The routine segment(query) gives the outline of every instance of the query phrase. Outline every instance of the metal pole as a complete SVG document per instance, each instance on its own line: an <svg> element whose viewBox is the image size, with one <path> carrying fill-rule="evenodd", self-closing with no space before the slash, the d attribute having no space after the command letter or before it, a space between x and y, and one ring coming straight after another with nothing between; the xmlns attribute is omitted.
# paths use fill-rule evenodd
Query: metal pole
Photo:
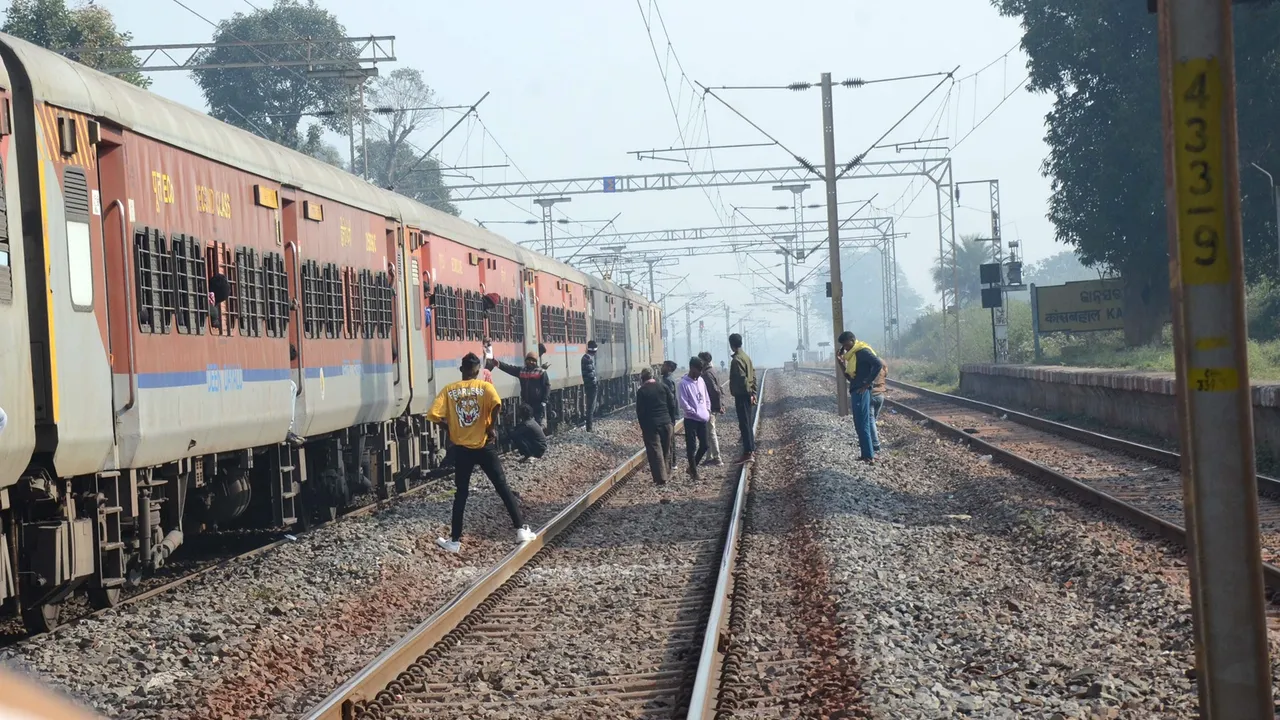
<svg viewBox="0 0 1280 720"><path fill-rule="evenodd" d="M362 177L367 181L369 176L369 166L368 149L366 129L365 106L365 83L361 82L359 95L361 114L360 113L361 125L361 133L363 164L363 173Z"/></svg>
<svg viewBox="0 0 1280 720"><path fill-rule="evenodd" d="M693 301L692 299L685 305L686 335L686 358L690 358L693 357L692 348L692 330L691 307Z"/></svg>
<svg viewBox="0 0 1280 720"><path fill-rule="evenodd" d="M1248 372L1231 2L1227 0L1166 0L1158 3L1170 261L1184 496L1201 716L1213 720L1270 720L1274 715L1259 538L1251 391Z"/></svg>
<svg viewBox="0 0 1280 720"><path fill-rule="evenodd" d="M843 331L844 322L842 302L843 296L839 250L839 229L838 204L831 73L823 73L821 77L826 194L829 242L829 254L833 331L832 340ZM850 402L844 373L834 373L836 377L836 389L839 417L850 415Z"/></svg>
<svg viewBox="0 0 1280 720"><path fill-rule="evenodd" d="M1275 203L1275 208L1277 220L1277 244L1278 256L1277 261L1278 265L1278 269L1280 269L1280 187L1273 186L1273 191Z"/></svg>
<svg viewBox="0 0 1280 720"><path fill-rule="evenodd" d="M1042 356L1038 305L1036 285L1033 283L1029 285L1033 330L1034 358L1037 363L1042 362Z"/></svg>
<svg viewBox="0 0 1280 720"><path fill-rule="evenodd" d="M354 87L352 87L352 97L348 103L348 118L349 152L349 170L352 174L356 174L355 155L354 116Z"/></svg>
<svg viewBox="0 0 1280 720"><path fill-rule="evenodd" d="M648 261L649 279L650 301L655 302L656 301L655 282L655 273L654 268L657 261L655 260Z"/></svg>
<svg viewBox="0 0 1280 720"><path fill-rule="evenodd" d="M993 346L993 364L999 364L1000 362L999 350L997 332L996 309L992 307L991 312L992 344Z"/></svg>

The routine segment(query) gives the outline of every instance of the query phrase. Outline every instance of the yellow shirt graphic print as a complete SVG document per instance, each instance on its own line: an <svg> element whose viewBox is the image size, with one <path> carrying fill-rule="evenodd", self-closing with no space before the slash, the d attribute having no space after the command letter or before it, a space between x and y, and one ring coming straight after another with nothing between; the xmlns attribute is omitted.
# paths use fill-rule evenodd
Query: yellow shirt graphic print
<svg viewBox="0 0 1280 720"><path fill-rule="evenodd" d="M456 382L445 387L437 396L428 414L428 419L433 422L447 422L450 440L456 445L474 449L484 448L487 443L493 410L501 405L501 399L493 385L482 380L475 379Z"/></svg>

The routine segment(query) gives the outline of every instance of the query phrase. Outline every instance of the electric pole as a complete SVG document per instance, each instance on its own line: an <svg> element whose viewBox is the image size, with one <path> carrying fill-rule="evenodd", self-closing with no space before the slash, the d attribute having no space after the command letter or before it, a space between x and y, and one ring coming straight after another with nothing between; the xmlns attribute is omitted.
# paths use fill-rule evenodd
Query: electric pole
<svg viewBox="0 0 1280 720"><path fill-rule="evenodd" d="M821 80L825 168L825 178L827 198L830 286L832 310L833 338L843 331L843 296L840 261L838 202L831 73L822 73ZM850 400L844 374L836 372L838 414L843 417L850 415Z"/></svg>

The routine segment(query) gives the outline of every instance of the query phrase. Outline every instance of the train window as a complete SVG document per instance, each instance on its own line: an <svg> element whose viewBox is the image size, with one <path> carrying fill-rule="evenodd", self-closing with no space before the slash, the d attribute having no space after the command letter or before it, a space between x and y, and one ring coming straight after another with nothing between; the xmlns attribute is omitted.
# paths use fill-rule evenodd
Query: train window
<svg viewBox="0 0 1280 720"><path fill-rule="evenodd" d="M424 314L421 307L422 295L417 289L421 280L419 261L417 257L412 257L408 291L412 300L412 314L414 321L414 330L421 330ZM412 231L410 235L411 243L411 249L416 249L420 244L420 234Z"/></svg>
<svg viewBox="0 0 1280 720"><path fill-rule="evenodd" d="M464 292L463 298L465 329L465 339L475 341L483 340L485 334L484 326L483 298L479 293L469 290Z"/></svg>
<svg viewBox="0 0 1280 720"><path fill-rule="evenodd" d="M261 337L262 313L262 272L257 251L251 248L241 247L236 249L236 265L239 284L240 336Z"/></svg>
<svg viewBox="0 0 1280 720"><path fill-rule="evenodd" d="M488 321L488 336L497 341L510 341L510 323L508 313L509 309L505 300L500 299L493 308L486 310Z"/></svg>
<svg viewBox="0 0 1280 720"><path fill-rule="evenodd" d="M326 322L324 296L320 286L322 282L318 263L314 260L308 260L302 263L300 271L302 290L303 326L304 336L309 339L320 338L321 326Z"/></svg>
<svg viewBox="0 0 1280 720"><path fill-rule="evenodd" d="M65 236L69 277L69 292L72 306L76 311L87 312L92 310L94 296L93 285L93 266L90 233L89 191L84 170L77 167L66 167L63 172L64 209L65 213Z"/></svg>
<svg viewBox="0 0 1280 720"><path fill-rule="evenodd" d="M157 229L143 227L135 230L135 269L136 303L140 330L145 333L168 334L172 313L172 280L166 247L166 237Z"/></svg>
<svg viewBox="0 0 1280 720"><path fill-rule="evenodd" d="M262 269L265 293L266 332L268 337L283 337L287 335L289 319L289 297L283 256L279 253L269 252L263 255Z"/></svg>
<svg viewBox="0 0 1280 720"><path fill-rule="evenodd" d="M358 338L361 330L362 308L360 302L359 278L356 271L353 267L347 267L344 271L345 299L347 311L345 327L345 337L349 339Z"/></svg>
<svg viewBox="0 0 1280 720"><path fill-rule="evenodd" d="M175 287L176 315L176 323L177 333L204 335L208 306L208 295L206 273L206 261L202 246L198 239L175 233L170 237Z"/></svg>
<svg viewBox="0 0 1280 720"><path fill-rule="evenodd" d="M327 263L323 269L322 287L324 314L323 313L325 337L331 339L341 337L345 321L345 309L343 301L343 287L341 271L335 263Z"/></svg>
<svg viewBox="0 0 1280 720"><path fill-rule="evenodd" d="M391 337L393 297L389 274L380 271L373 279L373 286L377 310L375 327L378 338L386 339Z"/></svg>
<svg viewBox="0 0 1280 720"><path fill-rule="evenodd" d="M448 286L437 284L433 296L433 306L435 311L434 320L436 324L436 336L438 340L452 340L461 339L458 327L458 315L457 300L454 289Z"/></svg>
<svg viewBox="0 0 1280 720"><path fill-rule="evenodd" d="M525 342L525 310L524 303L518 299L509 299L510 313L512 326L511 341L519 343Z"/></svg>

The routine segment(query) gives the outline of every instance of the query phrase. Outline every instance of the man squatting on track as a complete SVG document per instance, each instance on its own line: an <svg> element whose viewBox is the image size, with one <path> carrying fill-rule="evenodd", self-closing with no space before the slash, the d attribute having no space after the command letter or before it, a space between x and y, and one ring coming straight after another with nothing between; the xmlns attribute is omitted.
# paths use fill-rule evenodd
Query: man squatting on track
<svg viewBox="0 0 1280 720"><path fill-rule="evenodd" d="M510 437L512 446L521 456L522 463L542 458L548 448L548 440L540 425L532 418L532 410L527 404L521 403L517 409L517 420L519 424L511 433Z"/></svg>
<svg viewBox="0 0 1280 720"><path fill-rule="evenodd" d="M666 484L669 475L668 460L672 453L673 437L672 419L677 411L675 397L665 385L654 378L651 369L643 368L640 374L641 384L636 394L636 412L646 450L646 454L655 485L662 486Z"/></svg>
<svg viewBox="0 0 1280 720"><path fill-rule="evenodd" d="M878 441L874 437L873 418L871 410L871 389L883 367L883 363L868 344L857 340L853 332L845 331L838 338L842 347L836 359L849 382L851 405L860 452L860 461L873 462Z"/></svg>
<svg viewBox="0 0 1280 720"><path fill-rule="evenodd" d="M529 542L537 536L523 522L519 507L507 484L496 446L498 419L501 408L501 399L493 385L478 379L481 361L474 353L468 353L461 361L462 380L446 386L437 396L428 414L429 422L446 425L453 452L456 491L452 511L451 539L438 538L436 544L448 552L460 553L465 508L469 493L469 483L474 468L478 465L490 480L510 515L519 543Z"/></svg>

